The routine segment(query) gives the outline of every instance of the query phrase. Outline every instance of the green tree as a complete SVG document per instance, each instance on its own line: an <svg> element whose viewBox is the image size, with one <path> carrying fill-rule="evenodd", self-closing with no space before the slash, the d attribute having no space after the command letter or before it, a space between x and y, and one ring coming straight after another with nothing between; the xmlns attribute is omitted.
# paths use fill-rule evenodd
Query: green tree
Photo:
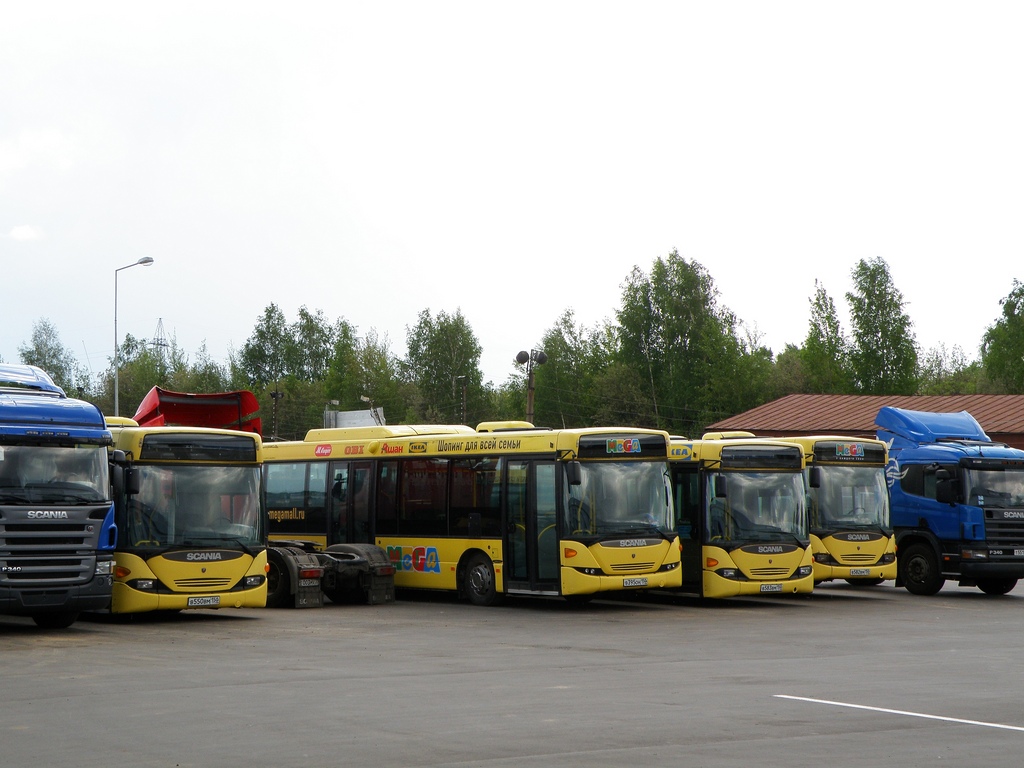
<svg viewBox="0 0 1024 768"><path fill-rule="evenodd" d="M441 310L435 319L427 308L419 314L417 324L407 331L407 356L404 366L407 380L416 384L422 399L416 413L431 422L460 423L462 415L463 387L465 385L467 405L472 401L475 414L483 398L483 377L479 364L482 348L460 309L451 315Z"/></svg>
<svg viewBox="0 0 1024 768"><path fill-rule="evenodd" d="M71 350L63 345L56 329L48 319L43 318L33 324L31 340L26 344L19 346L19 354L22 364L36 366L49 374L53 381L70 395L87 396L91 388L89 374L78 362Z"/></svg>
<svg viewBox="0 0 1024 768"><path fill-rule="evenodd" d="M608 343L609 329L598 326L587 328L576 324L573 311L568 308L557 320L554 326L546 331L540 346L547 356L547 361L542 365L534 367L535 391L535 421L541 425L562 428L588 426L594 423L598 393L596 386L597 377L612 361Z"/></svg>
<svg viewBox="0 0 1024 768"><path fill-rule="evenodd" d="M922 359L918 376L919 383L917 395L954 395L979 393L981 382L981 363L968 361L966 355L961 347L955 346L949 351L941 342L937 347L930 349Z"/></svg>
<svg viewBox="0 0 1024 768"><path fill-rule="evenodd" d="M293 340L284 314L276 304L272 303L265 308L248 340L244 344L237 360L237 365L246 381L254 385L263 386L280 380L288 371Z"/></svg>
<svg viewBox="0 0 1024 768"><path fill-rule="evenodd" d="M851 366L857 392L868 395L913 395L917 385L916 378L918 355L912 322L906 313L903 295L894 285L886 262L880 256L868 261L862 259L852 271L854 290L845 294L851 309L853 344L851 355Z"/></svg>
<svg viewBox="0 0 1024 768"><path fill-rule="evenodd" d="M618 313L620 346L618 358L626 367L614 377L621 386L624 377L636 377L627 390L619 389L620 395L631 395L642 380L647 393L647 407L633 415L638 426L660 426L681 434L695 434L713 419L751 407L758 402L741 378L752 375L766 387L770 368L770 352L760 347L754 339L740 340L735 314L720 304L718 291L710 274L701 264L684 260L675 250L665 259L656 259L649 276L635 267L623 286L622 307Z"/></svg>
<svg viewBox="0 0 1024 768"><path fill-rule="evenodd" d="M1024 394L1024 320L1024 284L1014 279L1010 293L1000 301L1001 307L1001 317L988 327L983 337L981 348L981 364L986 374L998 391L1009 394Z"/></svg>
<svg viewBox="0 0 1024 768"><path fill-rule="evenodd" d="M820 394L848 394L853 392L851 362L851 344L843 334L834 302L822 285L816 279L814 296L810 299L811 313L808 332L801 351L802 369L808 392Z"/></svg>

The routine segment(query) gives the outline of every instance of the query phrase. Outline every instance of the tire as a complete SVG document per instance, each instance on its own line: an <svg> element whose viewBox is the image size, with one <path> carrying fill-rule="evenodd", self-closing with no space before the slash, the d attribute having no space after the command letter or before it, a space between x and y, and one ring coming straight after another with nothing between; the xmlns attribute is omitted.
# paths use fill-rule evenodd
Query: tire
<svg viewBox="0 0 1024 768"><path fill-rule="evenodd" d="M50 613L36 614L32 616L34 623L39 627L45 629L64 629L69 627L78 619L78 612L58 612L56 613Z"/></svg>
<svg viewBox="0 0 1024 768"><path fill-rule="evenodd" d="M1018 579L1006 577L1007 578L994 578L978 579L977 584L978 588L987 595L1004 595L1013 590L1017 583Z"/></svg>
<svg viewBox="0 0 1024 768"><path fill-rule="evenodd" d="M912 544L905 552L898 555L898 566L903 584L910 593L923 596L930 596L939 592L943 585L945 580L941 573L938 559L932 547L926 544Z"/></svg>
<svg viewBox="0 0 1024 768"><path fill-rule="evenodd" d="M290 575L287 569L277 556L268 557L269 569L267 573L267 596L266 607L271 608L288 607L291 603Z"/></svg>
<svg viewBox="0 0 1024 768"><path fill-rule="evenodd" d="M468 599L472 604L480 606L492 606L498 603L500 599L496 589L496 580L493 565L489 558L481 554L474 554L468 559L463 578L463 590Z"/></svg>
<svg viewBox="0 0 1024 768"><path fill-rule="evenodd" d="M857 587L868 587L877 586L883 583L885 579L879 578L862 578L858 579L845 579L846 582L851 585Z"/></svg>

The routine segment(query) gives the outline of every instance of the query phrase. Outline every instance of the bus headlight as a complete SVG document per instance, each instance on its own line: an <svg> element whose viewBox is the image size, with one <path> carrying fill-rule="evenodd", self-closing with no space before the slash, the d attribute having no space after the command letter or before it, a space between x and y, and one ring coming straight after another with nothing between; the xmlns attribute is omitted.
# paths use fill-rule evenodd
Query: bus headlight
<svg viewBox="0 0 1024 768"><path fill-rule="evenodd" d="M129 586L140 591L151 591L154 589L156 582L154 579L137 579L129 583Z"/></svg>
<svg viewBox="0 0 1024 768"><path fill-rule="evenodd" d="M887 553L883 554L879 561L879 563L884 565L893 563L895 561L896 557L894 553Z"/></svg>
<svg viewBox="0 0 1024 768"><path fill-rule="evenodd" d="M731 569L727 568L725 569L721 569L715 572L721 577L732 580L737 580L739 577L739 573L738 569Z"/></svg>
<svg viewBox="0 0 1024 768"><path fill-rule="evenodd" d="M253 575L249 576L246 576L243 581L243 586L246 588L252 588L260 586L264 582L264 577L260 575Z"/></svg>
<svg viewBox="0 0 1024 768"><path fill-rule="evenodd" d="M797 568L796 574L798 578L803 578L811 575L813 569L812 566L801 566Z"/></svg>

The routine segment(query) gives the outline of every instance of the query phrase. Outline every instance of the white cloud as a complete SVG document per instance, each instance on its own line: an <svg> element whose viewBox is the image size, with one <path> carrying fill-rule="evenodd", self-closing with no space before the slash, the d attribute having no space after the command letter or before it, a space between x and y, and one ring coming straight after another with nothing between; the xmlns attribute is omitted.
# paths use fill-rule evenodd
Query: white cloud
<svg viewBox="0 0 1024 768"><path fill-rule="evenodd" d="M28 225L20 225L12 228L8 235L11 239L19 241L28 241L41 239L44 233L39 228Z"/></svg>

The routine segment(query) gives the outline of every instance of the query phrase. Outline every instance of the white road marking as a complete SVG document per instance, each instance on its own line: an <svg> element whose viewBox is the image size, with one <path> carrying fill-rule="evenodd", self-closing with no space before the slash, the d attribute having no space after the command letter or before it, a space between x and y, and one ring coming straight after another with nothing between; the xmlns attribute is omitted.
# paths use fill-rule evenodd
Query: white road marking
<svg viewBox="0 0 1024 768"><path fill-rule="evenodd" d="M933 720L1024 732L1024 727L1002 724L928 714L862 705L826 700L779 694L773 697L799 701L872 711Z"/></svg>

